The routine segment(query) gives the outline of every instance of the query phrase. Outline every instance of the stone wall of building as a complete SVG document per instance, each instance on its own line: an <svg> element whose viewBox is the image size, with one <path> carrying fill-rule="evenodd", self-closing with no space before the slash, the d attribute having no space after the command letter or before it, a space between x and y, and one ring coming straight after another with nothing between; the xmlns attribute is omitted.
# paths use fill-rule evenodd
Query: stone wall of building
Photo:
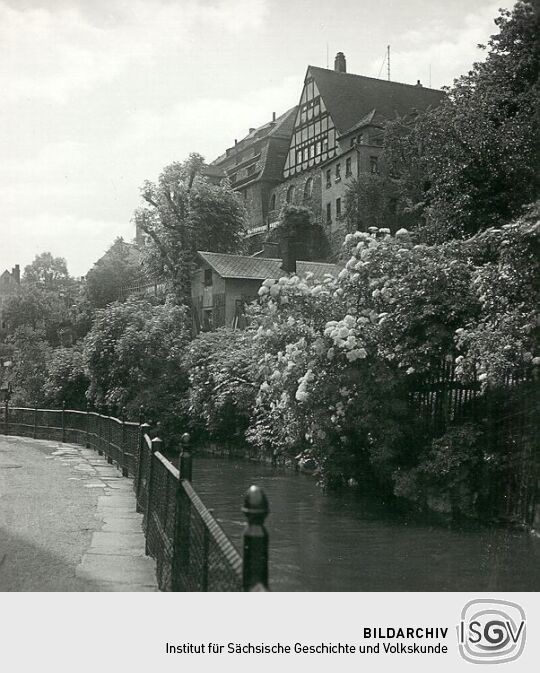
<svg viewBox="0 0 540 673"><path fill-rule="evenodd" d="M278 185L271 191L269 202L271 206L275 195L275 209L269 210L268 221L271 223L279 220L279 214L283 208L288 202L294 205L307 207L312 211L314 222L321 223L321 175L319 167L315 167L310 170L287 179ZM289 202L288 194L291 187L293 191ZM305 189L309 179L311 181L309 189Z"/></svg>

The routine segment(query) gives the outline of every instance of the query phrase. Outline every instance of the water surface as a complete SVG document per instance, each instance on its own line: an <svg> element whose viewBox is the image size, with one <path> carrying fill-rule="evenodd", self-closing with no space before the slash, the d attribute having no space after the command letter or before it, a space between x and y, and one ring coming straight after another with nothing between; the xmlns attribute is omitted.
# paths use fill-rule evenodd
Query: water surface
<svg viewBox="0 0 540 673"><path fill-rule="evenodd" d="M270 581L273 591L532 591L540 589L540 540L524 532L476 525L464 527L447 526L401 512L375 497L352 492L340 493L324 493L309 476L252 462L196 454L193 466L193 486L240 551L245 518L241 511L243 495L249 486L254 483L264 487L270 503L271 513L266 522L270 538Z"/></svg>

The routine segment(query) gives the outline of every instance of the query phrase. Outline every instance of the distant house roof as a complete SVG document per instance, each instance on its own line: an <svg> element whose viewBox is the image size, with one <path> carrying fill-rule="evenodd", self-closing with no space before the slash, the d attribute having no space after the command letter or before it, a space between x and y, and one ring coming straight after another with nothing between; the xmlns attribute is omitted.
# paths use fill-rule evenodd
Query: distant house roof
<svg viewBox="0 0 540 673"><path fill-rule="evenodd" d="M282 260L278 259L257 257L198 251L199 256L213 268L222 278L235 278L239 279L264 280L268 278L277 279L287 274L281 268ZM339 266L329 263L306 261L297 261L297 272L298 276L304 276L310 271L316 280L322 280L326 274L336 275L341 270Z"/></svg>
<svg viewBox="0 0 540 673"><path fill-rule="evenodd" d="M445 96L444 92L417 85L406 84L321 68L309 65L307 73L312 75L336 127L339 134L344 134L367 116L374 110L385 119L390 119L408 114L413 110L423 110L431 106L437 106Z"/></svg>

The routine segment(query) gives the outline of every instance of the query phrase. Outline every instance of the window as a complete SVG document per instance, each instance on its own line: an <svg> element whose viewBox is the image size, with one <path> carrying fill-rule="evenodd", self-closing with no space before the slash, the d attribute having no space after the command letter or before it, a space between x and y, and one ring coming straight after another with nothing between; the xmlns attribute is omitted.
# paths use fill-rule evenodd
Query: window
<svg viewBox="0 0 540 673"><path fill-rule="evenodd" d="M331 171L329 168L326 172L326 188L330 188L331 186Z"/></svg>
<svg viewBox="0 0 540 673"><path fill-rule="evenodd" d="M213 282L213 274L212 269L205 269L204 272L204 283L205 287L212 286Z"/></svg>
<svg viewBox="0 0 540 673"><path fill-rule="evenodd" d="M235 158L235 164L237 165L242 162L241 161L242 159L240 154L237 154Z"/></svg>
<svg viewBox="0 0 540 673"><path fill-rule="evenodd" d="M327 203L326 210L326 220L327 224L331 223L332 220L331 203Z"/></svg>
<svg viewBox="0 0 540 673"><path fill-rule="evenodd" d="M341 164L339 163L337 163L335 167L335 178L336 182L341 180Z"/></svg>
<svg viewBox="0 0 540 673"><path fill-rule="evenodd" d="M250 165L247 169L247 173L248 175L252 175L255 171L256 166L254 165Z"/></svg>
<svg viewBox="0 0 540 673"><path fill-rule="evenodd" d="M313 189L313 180L311 177L306 181L304 189L304 200L308 200L312 197Z"/></svg>
<svg viewBox="0 0 540 673"><path fill-rule="evenodd" d="M350 157L346 159L346 177L348 177L352 175L352 166L351 168L352 161L351 157Z"/></svg>
<svg viewBox="0 0 540 673"><path fill-rule="evenodd" d="M232 174L230 178L231 179L231 183L234 184L237 180L237 176L236 174Z"/></svg>
<svg viewBox="0 0 540 673"><path fill-rule="evenodd" d="M379 172L378 163L378 157L376 156L370 156L370 171L373 175Z"/></svg>
<svg viewBox="0 0 540 673"><path fill-rule="evenodd" d="M271 197L270 202L270 211L274 211L276 208L276 196L274 193Z"/></svg>
<svg viewBox="0 0 540 673"><path fill-rule="evenodd" d="M287 190L286 197L286 199L287 203L292 203L294 199L294 186L291 185Z"/></svg>
<svg viewBox="0 0 540 673"><path fill-rule="evenodd" d="M336 201L336 218L340 218L341 216L341 198L337 198Z"/></svg>

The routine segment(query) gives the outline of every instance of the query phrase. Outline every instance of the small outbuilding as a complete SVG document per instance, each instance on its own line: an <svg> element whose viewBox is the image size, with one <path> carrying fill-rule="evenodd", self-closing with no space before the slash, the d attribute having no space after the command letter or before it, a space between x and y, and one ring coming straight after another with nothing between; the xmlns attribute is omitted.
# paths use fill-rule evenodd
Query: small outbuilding
<svg viewBox="0 0 540 673"><path fill-rule="evenodd" d="M265 279L277 279L287 274L281 259L198 251L200 265L192 276L192 294L195 332L207 331L224 326L241 329L245 327L245 305L258 298L258 290ZM315 279L323 279L326 274L336 275L340 269L336 264L311 261L297 261L295 273L301 277L311 272Z"/></svg>

